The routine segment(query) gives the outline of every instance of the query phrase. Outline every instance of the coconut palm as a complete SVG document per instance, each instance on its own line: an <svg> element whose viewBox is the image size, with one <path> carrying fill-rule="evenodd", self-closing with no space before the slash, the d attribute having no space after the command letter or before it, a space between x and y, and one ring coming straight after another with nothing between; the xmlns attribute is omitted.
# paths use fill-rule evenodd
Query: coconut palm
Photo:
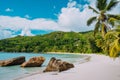
<svg viewBox="0 0 120 80"><path fill-rule="evenodd" d="M114 23L109 22L111 20L108 19L115 19L120 20L120 15L107 14L107 12L113 9L120 1L116 0L111 0L107 5L107 0L97 0L96 8L98 9L92 8L94 7L88 6L89 10L90 9L98 15L99 16L94 16L89 19L88 18L87 25L89 26L95 21L97 21L95 25L94 31L94 35L98 32L100 31L101 32L103 37L104 37L104 36L111 28L109 25L109 23L113 26L114 26Z"/></svg>
<svg viewBox="0 0 120 80"><path fill-rule="evenodd" d="M105 40L109 45L109 53L110 57L115 57L119 56L120 50L120 21L118 21L115 29L109 31L105 36Z"/></svg>

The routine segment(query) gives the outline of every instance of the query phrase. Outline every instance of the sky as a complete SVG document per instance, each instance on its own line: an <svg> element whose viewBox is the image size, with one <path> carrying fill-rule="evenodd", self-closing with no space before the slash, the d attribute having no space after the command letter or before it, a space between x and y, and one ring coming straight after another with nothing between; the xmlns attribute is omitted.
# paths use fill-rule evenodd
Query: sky
<svg viewBox="0 0 120 80"><path fill-rule="evenodd" d="M49 33L55 31L64 31L66 32L71 31L80 32L92 30L94 29L94 24L88 27L86 24L86 22L91 16L95 16L96 14L92 12L92 11L88 9L88 5L95 7L95 0L0 0L0 39L8 38L13 37L18 35L27 36L34 36L36 35ZM110 13L113 13L120 14L120 9L119 11L120 5L120 4Z"/></svg>

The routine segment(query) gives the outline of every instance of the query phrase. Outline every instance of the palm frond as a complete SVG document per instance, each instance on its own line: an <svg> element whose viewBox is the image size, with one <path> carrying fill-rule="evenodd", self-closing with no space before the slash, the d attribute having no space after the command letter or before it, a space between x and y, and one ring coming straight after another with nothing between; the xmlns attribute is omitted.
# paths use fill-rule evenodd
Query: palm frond
<svg viewBox="0 0 120 80"><path fill-rule="evenodd" d="M110 31L114 32L112 31L120 33L120 29L118 28L117 28Z"/></svg>
<svg viewBox="0 0 120 80"><path fill-rule="evenodd" d="M116 39L112 44L110 47L109 52L110 57L115 57L113 58L117 57L120 51L120 46L119 39Z"/></svg>
<svg viewBox="0 0 120 80"><path fill-rule="evenodd" d="M107 5L106 10L109 11L119 3L119 1L115 0L111 0L109 4Z"/></svg>
<svg viewBox="0 0 120 80"><path fill-rule="evenodd" d="M92 11L98 14L100 13L92 7L90 6L87 7L92 10L94 10Z"/></svg>
<svg viewBox="0 0 120 80"><path fill-rule="evenodd" d="M118 56L118 52L115 46L114 44L113 47L112 45L109 51L109 56L114 58Z"/></svg>
<svg viewBox="0 0 120 80"><path fill-rule="evenodd" d="M120 20L116 20L115 22L116 24L116 28L119 29L120 29Z"/></svg>
<svg viewBox="0 0 120 80"><path fill-rule="evenodd" d="M94 33L94 37L96 34L99 30L100 26L100 22L99 21L95 24Z"/></svg>
<svg viewBox="0 0 120 80"><path fill-rule="evenodd" d="M119 30L120 28L120 24L116 26Z"/></svg>
<svg viewBox="0 0 120 80"><path fill-rule="evenodd" d="M113 18L109 18L108 21L108 23L112 25L112 27L115 26L115 21L118 19Z"/></svg>
<svg viewBox="0 0 120 80"><path fill-rule="evenodd" d="M92 22L93 22L97 19L96 15L95 17L90 17L92 18L88 19L87 24L88 26L92 24Z"/></svg>
<svg viewBox="0 0 120 80"><path fill-rule="evenodd" d="M120 36L119 38L120 33L120 29L116 29L118 28L111 30L105 34L105 38L103 38L107 41L109 41L109 56L111 57L115 57L113 58L117 57L120 51ZM119 30L119 31L118 32L118 30Z"/></svg>
<svg viewBox="0 0 120 80"><path fill-rule="evenodd" d="M108 19L113 18L117 20L120 20L120 14L116 15L111 14L107 14L108 18Z"/></svg>
<svg viewBox="0 0 120 80"><path fill-rule="evenodd" d="M103 41L101 39L97 39L96 41L96 45L99 47L101 47Z"/></svg>
<svg viewBox="0 0 120 80"><path fill-rule="evenodd" d="M116 21L118 23L117 21L120 20L120 15L115 15L109 14L107 15L108 17L108 23L112 25L113 26L115 26Z"/></svg>
<svg viewBox="0 0 120 80"><path fill-rule="evenodd" d="M110 31L106 33L104 39L107 40L112 38L116 33L117 32Z"/></svg>
<svg viewBox="0 0 120 80"><path fill-rule="evenodd" d="M114 41L116 49L119 51L120 50L120 46L119 39L117 39Z"/></svg>
<svg viewBox="0 0 120 80"><path fill-rule="evenodd" d="M105 40L113 38L115 39L116 37L116 39L119 38L120 33L120 29L113 29L111 30L106 33L104 38Z"/></svg>
<svg viewBox="0 0 120 80"><path fill-rule="evenodd" d="M97 2L96 6L100 11L105 9L105 8L107 5L107 0L97 0Z"/></svg>

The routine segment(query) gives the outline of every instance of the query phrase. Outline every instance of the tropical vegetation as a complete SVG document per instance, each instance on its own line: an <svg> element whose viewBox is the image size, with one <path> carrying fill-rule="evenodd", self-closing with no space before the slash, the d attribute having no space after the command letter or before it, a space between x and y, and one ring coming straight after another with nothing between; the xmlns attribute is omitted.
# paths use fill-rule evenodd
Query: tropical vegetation
<svg viewBox="0 0 120 80"><path fill-rule="evenodd" d="M107 0L97 0L96 7L97 8L94 8L90 6L88 6L89 8L90 9L98 15L96 16L94 16L90 18L87 22L87 25L90 26L95 20L96 22L94 30L94 34L95 34L100 31L102 35L102 37L104 37L106 33L110 30L111 30L111 29L110 25L114 26L114 22L111 22L111 18L112 19L120 20L120 15L108 14L108 12L109 12L120 2L117 0L111 0L107 5Z"/></svg>
<svg viewBox="0 0 120 80"><path fill-rule="evenodd" d="M120 1L116 0L111 0L107 5L107 0L97 0L96 8L99 10L94 9L93 7L89 6L89 9L93 10L96 14L97 13L98 16L91 17L87 22L88 27L92 22L97 21L96 25L95 23L94 36L97 32L101 32L102 37L96 39L96 45L102 49L104 53L110 54L108 55L111 57L115 57L119 56L120 50L120 14L116 15L106 13L111 10L112 10L112 8L116 6ZM111 29L111 26L115 28Z"/></svg>
<svg viewBox="0 0 120 80"><path fill-rule="evenodd" d="M90 18L87 22L88 27L89 26L94 22L96 21L94 31L82 32L61 32L61 31L49 33L49 34L33 36L17 36L13 38L11 38L0 40L0 51L7 52L32 52L36 53L45 52L58 52L83 53L104 53L110 56L111 57L116 57L120 55L120 14L109 14L107 13L113 9L119 2L118 0L110 0L110 2L109 2L106 0L97 0L96 8L94 8L90 6L88 6L89 8L90 9L98 15ZM97 33L99 34L96 34Z"/></svg>
<svg viewBox="0 0 120 80"><path fill-rule="evenodd" d="M93 35L93 31L88 31L90 32L75 33L77 32L53 32L49 34L34 36L19 36L12 38L0 40L0 51L9 52L33 52L37 53L44 52L67 52L74 53L72 52L77 53L97 53L101 52L101 49L97 47L95 43L95 39Z"/></svg>
<svg viewBox="0 0 120 80"><path fill-rule="evenodd" d="M116 26L116 28L110 31L105 35L105 39L106 41L109 45L109 55L112 57L117 57L118 56L120 52L120 21L118 22L117 22L119 25Z"/></svg>

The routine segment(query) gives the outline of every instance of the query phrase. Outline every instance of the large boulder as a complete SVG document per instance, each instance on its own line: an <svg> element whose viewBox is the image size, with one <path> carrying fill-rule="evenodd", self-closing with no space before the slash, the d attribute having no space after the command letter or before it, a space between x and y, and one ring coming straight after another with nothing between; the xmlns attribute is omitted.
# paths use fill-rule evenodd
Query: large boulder
<svg viewBox="0 0 120 80"><path fill-rule="evenodd" d="M24 61L25 63L25 57L23 56L19 57L18 57L6 60L0 60L0 66L6 66L19 65L23 63Z"/></svg>
<svg viewBox="0 0 120 80"><path fill-rule="evenodd" d="M74 65L70 63L63 61L59 59L57 59L53 57L52 57L47 66L45 70L43 71L46 72L59 71L59 72L67 70L74 67Z"/></svg>
<svg viewBox="0 0 120 80"><path fill-rule="evenodd" d="M28 62L23 62L25 63L21 64L21 67L40 67L43 63L45 60L45 58L40 56L41 57L35 57L31 58Z"/></svg>

